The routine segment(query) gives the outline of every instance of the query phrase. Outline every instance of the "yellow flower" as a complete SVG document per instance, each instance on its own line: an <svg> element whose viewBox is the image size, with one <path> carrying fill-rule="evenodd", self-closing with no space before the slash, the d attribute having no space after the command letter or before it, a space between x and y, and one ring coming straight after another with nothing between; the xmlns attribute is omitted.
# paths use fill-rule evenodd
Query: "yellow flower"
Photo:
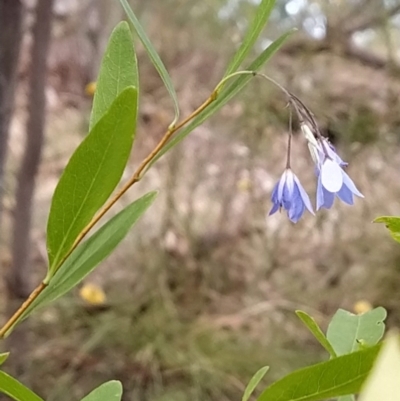
<svg viewBox="0 0 400 401"><path fill-rule="evenodd" d="M87 283L89 284L86 284L80 289L79 294L81 298L82 299L89 304L93 306L99 306L104 305L106 301L106 297L105 293L101 287L97 285L92 283Z"/></svg>
<svg viewBox="0 0 400 401"><path fill-rule="evenodd" d="M93 82L88 83L85 88L85 94L89 96L93 96L96 90L97 83L92 81Z"/></svg>
<svg viewBox="0 0 400 401"><path fill-rule="evenodd" d="M369 311L374 308L373 307L372 305L369 301L365 300L359 300L353 305L353 309L356 314L362 314Z"/></svg>

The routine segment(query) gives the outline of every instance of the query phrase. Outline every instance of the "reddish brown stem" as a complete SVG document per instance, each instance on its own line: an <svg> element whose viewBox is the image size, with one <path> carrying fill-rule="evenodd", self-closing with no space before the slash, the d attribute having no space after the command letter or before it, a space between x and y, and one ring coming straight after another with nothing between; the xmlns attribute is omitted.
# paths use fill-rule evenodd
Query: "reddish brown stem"
<svg viewBox="0 0 400 401"><path fill-rule="evenodd" d="M6 334L13 326L33 302L47 286L47 284L42 283L39 284L39 285L30 295L13 315L0 330L0 338L4 338Z"/></svg>

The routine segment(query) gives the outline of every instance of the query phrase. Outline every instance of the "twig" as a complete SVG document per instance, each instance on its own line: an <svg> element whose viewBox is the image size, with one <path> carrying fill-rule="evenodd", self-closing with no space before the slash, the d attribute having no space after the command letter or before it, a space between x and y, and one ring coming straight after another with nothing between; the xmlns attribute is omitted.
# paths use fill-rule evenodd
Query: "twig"
<svg viewBox="0 0 400 401"><path fill-rule="evenodd" d="M132 176L114 196L100 211L80 233L70 249L67 253L61 260L52 274L54 274L82 241L88 233L111 208L128 190L133 185L141 180L142 174L149 165L156 157L160 151L166 144L172 136L176 132L197 116L213 102L215 101L219 93L227 80L238 75L249 74L256 75L251 71L244 71L240 72L236 72L224 78L217 86L206 101L201 105L187 117L175 125L170 126L158 144L141 163ZM19 308L4 325L0 330L0 339L3 338L40 294L48 285L52 276L46 277Z"/></svg>

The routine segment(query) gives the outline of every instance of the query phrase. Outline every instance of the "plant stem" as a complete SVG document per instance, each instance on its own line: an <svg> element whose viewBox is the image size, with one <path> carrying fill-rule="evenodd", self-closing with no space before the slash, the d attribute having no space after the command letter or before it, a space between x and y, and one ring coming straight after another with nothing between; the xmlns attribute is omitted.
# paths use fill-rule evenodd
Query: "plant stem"
<svg viewBox="0 0 400 401"><path fill-rule="evenodd" d="M6 334L19 319L28 308L33 302L47 286L48 285L42 282L33 291L30 295L23 303L19 308L6 323L0 330L0 338L4 338Z"/></svg>
<svg viewBox="0 0 400 401"><path fill-rule="evenodd" d="M53 275L77 247L87 234L93 227L127 191L131 186L140 181L142 173L172 136L177 131L188 123L210 105L217 97L222 85L220 83L205 102L201 105L187 117L176 125L171 125L158 144L141 163L132 176L104 207L100 211L80 233L69 251L59 263L52 276L47 275L37 288L32 292L28 298L9 319L0 330L0 339L4 337L7 333L33 302L48 285Z"/></svg>

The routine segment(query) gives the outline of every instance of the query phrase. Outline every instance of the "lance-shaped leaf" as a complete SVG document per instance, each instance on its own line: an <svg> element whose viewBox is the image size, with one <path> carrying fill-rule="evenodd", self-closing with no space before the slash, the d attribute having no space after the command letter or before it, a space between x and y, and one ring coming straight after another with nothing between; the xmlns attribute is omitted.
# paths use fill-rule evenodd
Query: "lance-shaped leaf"
<svg viewBox="0 0 400 401"><path fill-rule="evenodd" d="M120 2L137 35L142 43L152 63L158 72L166 88L172 99L175 112L174 122L177 122L179 118L179 107L178 98L171 79L160 57L157 52L130 6L127 0L120 0Z"/></svg>
<svg viewBox="0 0 400 401"><path fill-rule="evenodd" d="M0 365L1 365L7 360L9 356L9 352L5 352L7 353L0 353Z"/></svg>
<svg viewBox="0 0 400 401"><path fill-rule="evenodd" d="M337 356L332 346L316 322L313 318L303 311L298 310L296 313L297 315L302 321L314 336L320 343L328 352L331 356L331 357L335 357Z"/></svg>
<svg viewBox="0 0 400 401"><path fill-rule="evenodd" d="M113 380L105 383L101 385L95 389L80 401L120 401L122 397L123 390L121 382Z"/></svg>
<svg viewBox="0 0 400 401"><path fill-rule="evenodd" d="M235 79L232 79L233 82L222 90L215 101L191 121L188 125L183 128L166 144L152 161L149 167L152 165L168 151L179 143L196 128L218 111L230 100L244 88L249 81L253 78L252 75L242 75ZM283 44L293 31L289 31L280 37L269 46L248 66L247 70L252 71L258 71Z"/></svg>
<svg viewBox="0 0 400 401"><path fill-rule="evenodd" d="M17 380L6 373L0 370L0 392L6 395L12 399L16 401L43 401L43 399L41 398Z"/></svg>
<svg viewBox="0 0 400 401"><path fill-rule="evenodd" d="M380 344L367 349L342 356L314 365L298 370L288 375L269 386L259 397L257 401L316 401L329 399L335 397L358 393L363 383L370 372L380 348Z"/></svg>
<svg viewBox="0 0 400 401"><path fill-rule="evenodd" d="M359 315L355 315L340 308L333 317L328 327L327 334L327 339L333 347L337 355L344 355L355 351L359 349L363 346L369 346L377 344L383 336L385 329L384 321L387 314L385 308L379 307Z"/></svg>
<svg viewBox="0 0 400 401"><path fill-rule="evenodd" d="M98 122L76 150L70 159L60 179L53 196L47 228L47 244L49 259L49 278L53 275L62 260L70 250L75 240L84 227L88 224L95 214L108 198L119 182L127 162L132 146L135 131L137 94L135 87L129 87L122 92L112 104L109 110Z"/></svg>
<svg viewBox="0 0 400 401"><path fill-rule="evenodd" d="M265 367L260 368L254 375L246 387L242 398L242 401L248 401L256 388L265 375L268 371L269 370L269 366L265 366Z"/></svg>
<svg viewBox="0 0 400 401"><path fill-rule="evenodd" d="M226 72L224 76L226 76L236 71L241 64L245 59L248 54L252 49L255 43L259 37L267 22L275 4L275 0L262 0L258 6L256 11L254 20L251 23L241 44L239 48L228 65Z"/></svg>
<svg viewBox="0 0 400 401"><path fill-rule="evenodd" d="M127 22L120 22L114 29L111 35L103 57L97 82L96 87L90 121L90 129L94 126L107 111L113 102L120 93L129 86L133 86L139 91L139 84L137 60L131 33ZM139 103L136 100L136 109Z"/></svg>
<svg viewBox="0 0 400 401"><path fill-rule="evenodd" d="M129 205L113 217L85 241L78 246L61 266L46 288L34 301L28 308L16 323L25 318L34 311L44 306L57 299L69 291L82 281L87 275L93 271L98 264L111 254L121 241L122 241L139 218L150 206L157 196L157 192L150 192ZM9 335L12 329L5 334Z"/></svg>

